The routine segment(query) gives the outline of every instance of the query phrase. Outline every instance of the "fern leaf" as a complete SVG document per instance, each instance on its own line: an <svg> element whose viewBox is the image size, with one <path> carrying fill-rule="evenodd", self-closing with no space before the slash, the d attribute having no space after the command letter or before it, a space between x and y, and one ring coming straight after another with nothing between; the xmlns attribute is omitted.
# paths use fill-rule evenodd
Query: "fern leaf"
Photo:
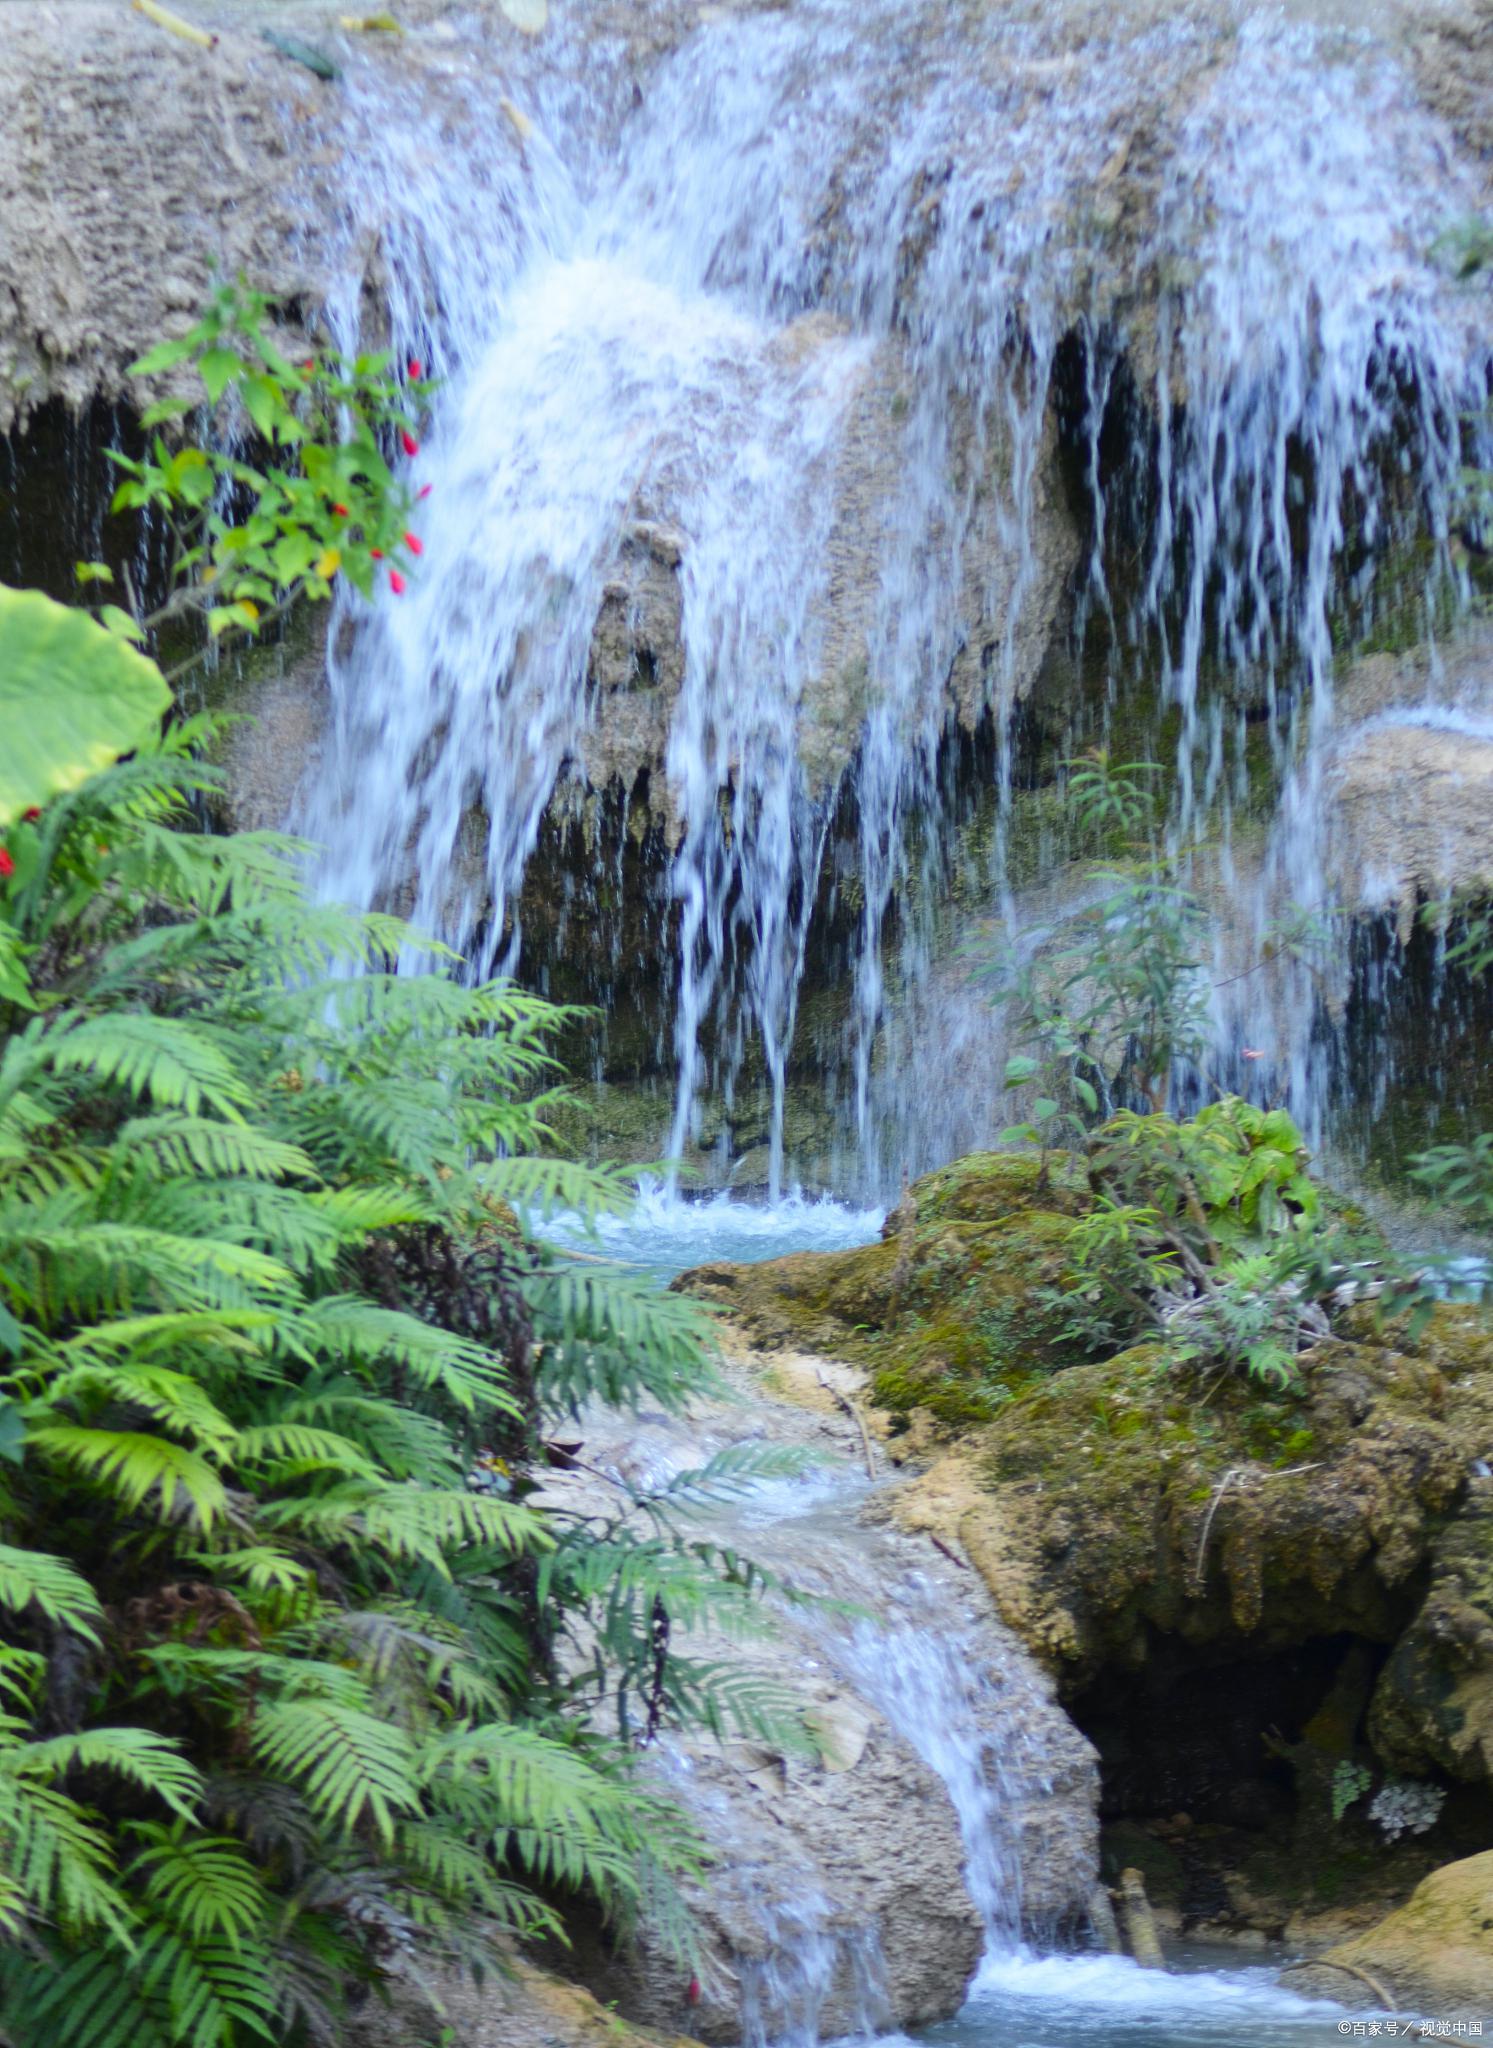
<svg viewBox="0 0 1493 2048"><path fill-rule="evenodd" d="M91 1585L64 1560L39 1552L0 1545L0 1605L21 1613L34 1605L47 1619L96 1645L100 1641L94 1625L102 1618L102 1607Z"/></svg>
<svg viewBox="0 0 1493 2048"><path fill-rule="evenodd" d="M90 1481L105 1488L130 1509L138 1509L153 1493L157 1498L160 1517L168 1522L187 1510L200 1528L209 1529L226 1515L227 1498L223 1482L200 1454L170 1441L143 1433L54 1425L31 1431L28 1442L42 1453L74 1466Z"/></svg>
<svg viewBox="0 0 1493 2048"><path fill-rule="evenodd" d="M195 1117L206 1107L231 1122L240 1121L251 1092L218 1043L204 1031L179 1019L140 1013L118 1012L68 1023L50 1042L50 1063L55 1072L85 1072L101 1082L117 1083L137 1097L147 1098L168 1109L183 1109Z"/></svg>
<svg viewBox="0 0 1493 2048"><path fill-rule="evenodd" d="M366 1819L386 1844L392 1842L396 1816L418 1812L419 1798L415 1775L415 1755L404 1733L367 1713L327 1700L303 1700L265 1705L254 1718L253 1748L267 1768L298 1783L312 1808L348 1833Z"/></svg>
<svg viewBox="0 0 1493 2048"><path fill-rule="evenodd" d="M124 1778L187 1818L192 1814L201 1791L201 1777L173 1740L148 1729L123 1726L88 1730L29 1742L4 1755L3 1768L15 1777L50 1783L72 1770L103 1770Z"/></svg>

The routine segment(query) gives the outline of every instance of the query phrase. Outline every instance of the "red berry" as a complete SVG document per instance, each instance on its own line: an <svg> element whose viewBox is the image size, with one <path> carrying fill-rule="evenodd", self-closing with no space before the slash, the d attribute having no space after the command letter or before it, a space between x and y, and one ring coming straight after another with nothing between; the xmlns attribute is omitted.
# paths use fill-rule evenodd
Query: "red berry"
<svg viewBox="0 0 1493 2048"><path fill-rule="evenodd" d="M419 453L420 444L416 436L406 428L401 430L402 445L407 456L413 457Z"/></svg>
<svg viewBox="0 0 1493 2048"><path fill-rule="evenodd" d="M423 378L424 372L422 363L419 358L412 357L408 364L408 374L411 379L418 380Z"/></svg>
<svg viewBox="0 0 1493 2048"><path fill-rule="evenodd" d="M402 595L407 587L405 577L395 568L390 573L390 587L395 595Z"/></svg>
<svg viewBox="0 0 1493 2048"><path fill-rule="evenodd" d="M30 806L22 814L23 822L33 822L40 818L41 812L39 806Z"/></svg>
<svg viewBox="0 0 1493 2048"><path fill-rule="evenodd" d="M370 554L373 559L378 560L382 560L384 551L376 547L370 549Z"/></svg>
<svg viewBox="0 0 1493 2048"><path fill-rule="evenodd" d="M423 555L423 543L417 535L411 532L407 532L404 536L405 543L411 553L417 557Z"/></svg>
<svg viewBox="0 0 1493 2048"><path fill-rule="evenodd" d="M350 517L349 510L346 505L339 502L333 504L331 508L334 516L344 519Z"/></svg>
<svg viewBox="0 0 1493 2048"><path fill-rule="evenodd" d="M692 1976L688 1985L686 1995L689 2004L693 2006L700 2002L702 1992L699 1978Z"/></svg>
<svg viewBox="0 0 1493 2048"><path fill-rule="evenodd" d="M15 864L12 856L6 848L0 846L0 880L7 880L14 874Z"/></svg>

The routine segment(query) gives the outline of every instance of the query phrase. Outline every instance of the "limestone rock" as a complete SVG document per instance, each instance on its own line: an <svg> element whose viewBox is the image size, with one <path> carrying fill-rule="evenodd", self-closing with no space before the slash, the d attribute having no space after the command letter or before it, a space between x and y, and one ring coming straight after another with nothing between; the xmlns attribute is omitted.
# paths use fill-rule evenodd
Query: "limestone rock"
<svg viewBox="0 0 1493 2048"><path fill-rule="evenodd" d="M1443 647L1396 656L1372 655L1350 669L1335 694L1336 726L1325 783L1324 868L1342 901L1355 911L1394 911L1404 933L1420 899L1464 889L1493 890L1493 635L1477 621Z"/></svg>
<svg viewBox="0 0 1493 2048"><path fill-rule="evenodd" d="M396 1988L390 2007L365 2006L350 2032L353 2048L433 2048L453 2035L466 2048L691 2048L682 2036L630 2024L602 2006L591 1993L509 1953L479 1987L467 1981L447 1980L435 1984L447 2014L439 2019L423 2003Z"/></svg>
<svg viewBox="0 0 1493 2048"><path fill-rule="evenodd" d="M1443 1866L1419 1884L1407 1903L1370 1930L1332 1948L1312 1962L1291 1970L1282 1980L1292 1990L1327 1997L1353 2007L1377 2007L1384 2001L1374 1987L1382 1987L1401 2012L1431 2013L1438 2017L1486 2020L1493 2008L1493 1855L1492 1851Z"/></svg>

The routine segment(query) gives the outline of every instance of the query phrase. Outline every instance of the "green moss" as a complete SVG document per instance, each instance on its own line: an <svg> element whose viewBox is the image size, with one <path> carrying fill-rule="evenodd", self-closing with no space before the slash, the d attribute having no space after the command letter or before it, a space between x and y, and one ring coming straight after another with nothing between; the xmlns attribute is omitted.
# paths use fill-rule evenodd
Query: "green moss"
<svg viewBox="0 0 1493 2048"><path fill-rule="evenodd" d="M731 1306L758 1342L833 1351L870 1368L876 1404L901 1417L922 1408L955 1427L986 1421L1011 1398L1073 1358L1060 1291L1069 1278L1066 1255L1071 1222L1083 1203L1079 1188L1056 1165L1045 1181L1035 1155L987 1152L919 1179L888 1219L880 1242L839 1253L798 1255L753 1266L709 1267L682 1283Z"/></svg>

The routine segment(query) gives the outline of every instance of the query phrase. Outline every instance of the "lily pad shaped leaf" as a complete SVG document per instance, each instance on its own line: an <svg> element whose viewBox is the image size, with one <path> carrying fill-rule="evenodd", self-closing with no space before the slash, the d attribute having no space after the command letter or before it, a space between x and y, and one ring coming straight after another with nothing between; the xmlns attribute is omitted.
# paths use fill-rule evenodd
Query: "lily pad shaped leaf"
<svg viewBox="0 0 1493 2048"><path fill-rule="evenodd" d="M0 585L0 829L29 808L74 788L146 739L170 706L170 691L156 664L83 612L59 603L36 591L19 591Z"/></svg>

